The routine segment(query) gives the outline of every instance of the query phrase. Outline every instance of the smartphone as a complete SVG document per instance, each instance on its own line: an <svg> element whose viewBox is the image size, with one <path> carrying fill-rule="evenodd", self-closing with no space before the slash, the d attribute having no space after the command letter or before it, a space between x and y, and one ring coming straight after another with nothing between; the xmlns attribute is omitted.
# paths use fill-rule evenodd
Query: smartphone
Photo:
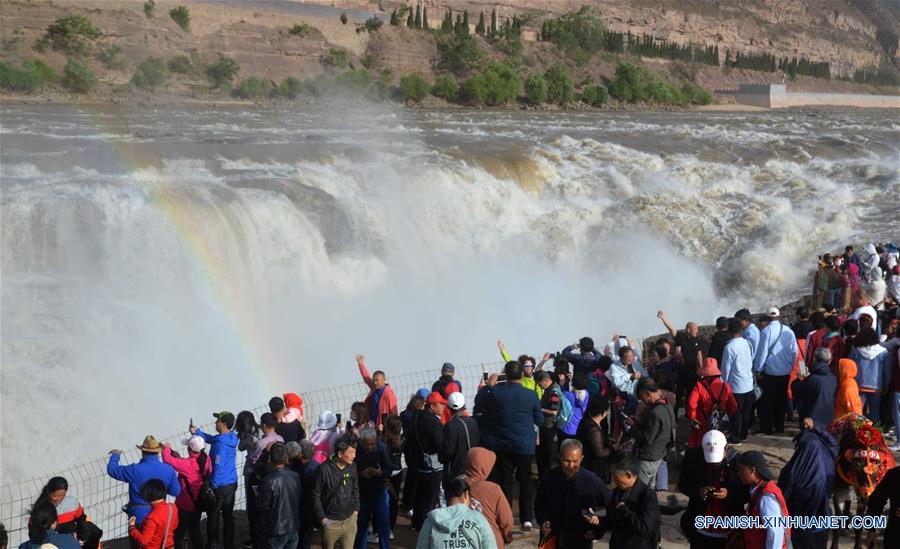
<svg viewBox="0 0 900 549"><path fill-rule="evenodd" d="M189 426L192 427L194 427L193 419L191 416Z"/></svg>
<svg viewBox="0 0 900 549"><path fill-rule="evenodd" d="M505 383L507 380L507 375L505 374L499 374L497 379L498 381L498 383Z"/></svg>
<svg viewBox="0 0 900 549"><path fill-rule="evenodd" d="M483 374L483 379L486 383L488 381L489 375L487 371L484 371Z"/></svg>
<svg viewBox="0 0 900 549"><path fill-rule="evenodd" d="M337 424L340 424L342 419L342 414L340 413L336 413L338 414L335 414Z"/></svg>

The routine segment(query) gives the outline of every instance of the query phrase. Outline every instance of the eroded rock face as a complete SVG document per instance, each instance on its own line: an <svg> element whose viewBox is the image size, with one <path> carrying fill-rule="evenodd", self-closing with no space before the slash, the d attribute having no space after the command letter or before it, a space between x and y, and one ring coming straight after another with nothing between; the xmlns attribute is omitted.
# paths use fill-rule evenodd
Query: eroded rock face
<svg viewBox="0 0 900 549"><path fill-rule="evenodd" d="M499 6L501 18L530 10L538 10L557 14L591 5L599 9L609 29L619 32L630 31L635 34L646 34L678 43L718 44L722 57L729 48L732 52L773 51L779 56L803 56L815 61L830 61L833 72L847 74L859 68L877 66L888 53L883 46L885 28L896 27L898 8L888 9L881 5L868 9L865 0L855 0L849 4L843 0L745 0L738 2L726 0L561 0L504 0ZM490 13L496 3L488 0L451 2L455 10L469 9L471 21L479 11Z"/></svg>

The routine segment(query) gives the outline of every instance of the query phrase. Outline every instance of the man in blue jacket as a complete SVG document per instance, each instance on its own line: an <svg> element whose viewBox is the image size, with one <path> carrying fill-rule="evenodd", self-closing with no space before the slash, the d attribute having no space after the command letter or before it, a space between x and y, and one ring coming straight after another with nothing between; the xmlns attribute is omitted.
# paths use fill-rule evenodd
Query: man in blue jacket
<svg viewBox="0 0 900 549"><path fill-rule="evenodd" d="M107 468L108 475L117 480L129 483L129 501L126 507L126 512L129 517L135 517L137 526L140 526L144 519L151 511L151 506L140 494L140 490L146 481L152 479L159 479L166 485L167 493L173 497L179 495L181 488L176 472L171 466L162 462L159 457L162 447L153 435L148 435L144 440L143 444L136 447L143 453L140 462L125 466L119 464L123 450L111 450Z"/></svg>
<svg viewBox="0 0 900 549"><path fill-rule="evenodd" d="M831 351L826 347L819 347L814 352L815 361L809 369L809 375L803 378L795 380L792 385L793 398L800 419L811 418L817 425L829 425L834 419L834 404L838 383L836 376L830 369L829 364L832 358Z"/></svg>
<svg viewBox="0 0 900 549"><path fill-rule="evenodd" d="M795 516L830 516L832 512L829 504L832 497L835 468L834 464L839 450L838 441L824 429L819 428L811 418L805 418L800 433L794 440L795 452L781 472L777 483L782 492L790 515ZM800 529L791 529L791 542L795 548L803 548L826 547L829 530Z"/></svg>
<svg viewBox="0 0 900 549"><path fill-rule="evenodd" d="M201 437L212 446L209 455L213 463L213 470L210 482L215 493L215 503L213 508L207 511L207 549L215 549L219 547L218 536L219 515L221 514L223 522L223 544L225 549L234 549L234 526L233 511L237 486L236 455L238 443L237 435L232 430L236 418L231 412L223 411L213 414L216 419L215 428L218 434L212 435L204 433L201 429L191 425L190 429L191 433Z"/></svg>
<svg viewBox="0 0 900 549"><path fill-rule="evenodd" d="M591 337L582 337L578 343L567 346L562 352L562 356L573 366L573 374L581 372L591 374L599 367L599 363L603 355L596 350L594 342Z"/></svg>
<svg viewBox="0 0 900 549"><path fill-rule="evenodd" d="M479 391L474 402L482 413L481 432L481 445L497 453L497 461L488 479L499 484L508 498L512 492L514 479L520 483L520 520L524 530L528 532L532 528L534 485L531 475L532 462L535 454L536 428L542 425L544 419L537 393L522 386L523 368L517 361L506 362L504 372L507 377L507 383L498 383L498 377L495 373Z"/></svg>

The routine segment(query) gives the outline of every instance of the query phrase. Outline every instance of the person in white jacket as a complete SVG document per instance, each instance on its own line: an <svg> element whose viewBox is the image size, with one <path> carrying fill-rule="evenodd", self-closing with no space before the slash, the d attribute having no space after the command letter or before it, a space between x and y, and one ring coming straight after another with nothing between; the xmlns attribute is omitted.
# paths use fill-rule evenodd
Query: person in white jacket
<svg viewBox="0 0 900 549"><path fill-rule="evenodd" d="M626 345L619 346L617 341L617 353L607 375L614 386L620 391L636 397L635 388L639 379L643 377L648 377L648 373L643 367L640 360L636 355L633 349Z"/></svg>

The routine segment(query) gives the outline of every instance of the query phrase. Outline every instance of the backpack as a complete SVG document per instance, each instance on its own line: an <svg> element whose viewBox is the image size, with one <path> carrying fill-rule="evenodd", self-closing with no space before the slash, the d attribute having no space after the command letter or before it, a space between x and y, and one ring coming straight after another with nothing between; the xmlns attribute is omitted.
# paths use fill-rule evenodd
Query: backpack
<svg viewBox="0 0 900 549"><path fill-rule="evenodd" d="M719 395L713 403L713 408L707 419L707 425L710 430L716 430L724 433L728 433L730 429L730 419L726 411L720 407L722 397L726 389L726 385L723 381ZM711 384L706 386L708 391L712 396L711 389Z"/></svg>
<svg viewBox="0 0 900 549"><path fill-rule="evenodd" d="M554 424L557 428L562 429L571 421L574 412L572 403L562 392L558 385L553 390L560 400L560 409L554 419Z"/></svg>
<svg viewBox="0 0 900 549"><path fill-rule="evenodd" d="M203 474L209 456L203 451L198 458L199 469L202 479L202 483L197 495L193 494L189 483L185 482L184 487L188 496L194 504L197 512L205 511L214 508L216 498L214 489L211 483L210 474Z"/></svg>

